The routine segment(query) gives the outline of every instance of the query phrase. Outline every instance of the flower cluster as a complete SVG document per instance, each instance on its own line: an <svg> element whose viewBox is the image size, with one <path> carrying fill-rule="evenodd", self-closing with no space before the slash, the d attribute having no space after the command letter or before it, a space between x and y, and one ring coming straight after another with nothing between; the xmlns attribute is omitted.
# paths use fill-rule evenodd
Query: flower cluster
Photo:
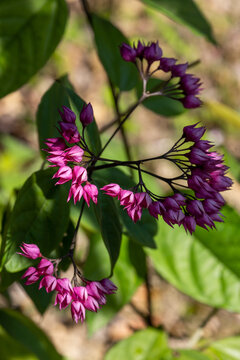
<svg viewBox="0 0 240 360"><path fill-rule="evenodd" d="M84 139L84 132L85 126L89 125L93 120L93 110L90 103L81 109L80 120L83 126L83 137L80 136L76 123L76 115L70 109L63 105L63 112L59 111L62 119L59 123L62 137L52 138L46 140L46 144L48 148L44 150L49 153L47 160L52 164L51 167L59 167L58 171L53 176L53 178L58 178L56 185L60 185L72 180L68 198L68 202L72 196L75 204L83 197L89 206L91 198L94 203L97 203L98 190L96 186L88 181L88 177L86 169L82 166L78 165L85 162L83 161L84 151L88 149ZM67 145L66 142L70 144L76 144L72 146Z"/></svg>
<svg viewBox="0 0 240 360"><path fill-rule="evenodd" d="M201 139L205 131L205 127L196 127L196 123L195 125L186 126L183 130L183 135L177 142L169 152L159 158L164 158L176 164L182 170L182 174L178 177L173 179L164 179L174 191L173 195L165 197L159 197L148 190L145 184L141 181L141 188L144 187L145 191L137 192L121 189L119 185L114 183L106 185L101 189L108 195L112 197L117 197L121 204L135 223L141 216L143 208L147 208L150 214L157 219L161 215L164 221L171 226L175 224L183 225L186 231L193 233L197 225L206 229L208 225L211 228L215 227L214 222L222 222L220 210L225 202L220 192L228 190L232 184L232 180L225 175L228 168L223 162L223 156L215 152L208 151L212 146L209 141ZM178 190L181 186L186 187L186 186L176 182L178 180L185 180L188 189L192 190L192 194ZM182 150L182 146L190 142L194 144Z"/></svg>
<svg viewBox="0 0 240 360"><path fill-rule="evenodd" d="M202 104L201 100L196 96L201 90L200 85L201 87L200 79L191 74L186 74L188 63L176 64L177 60L174 58L163 57L162 49L159 46L158 42L153 42L146 45L139 40L137 46L130 47L130 45L123 43L120 48L120 52L123 59L126 61L134 63L137 67L143 79L147 81L153 74L160 70L165 73L169 73L169 78L162 87L162 88L158 95L166 96L181 101L185 108L197 108ZM147 69L144 71L143 61L147 61ZM172 80L176 78L178 83L174 84L173 85ZM151 66L154 62L154 70L151 70ZM151 97L151 93L147 95ZM155 96L158 93L154 93Z"/></svg>
<svg viewBox="0 0 240 360"><path fill-rule="evenodd" d="M26 285L30 285L40 280L39 289L44 287L47 292L57 291L57 293L54 305L58 305L60 310L65 308L71 304L71 311L73 320L77 323L79 320L83 322L85 318L85 314L86 310L96 312L101 306L106 304L106 295L116 293L117 288L110 280L106 278L99 281L89 281L81 276L81 280L84 286L73 286L68 278L59 278L56 276L56 269L54 266L54 260L44 258L37 245L23 243L20 248L22 252L17 254L19 254L33 260L40 258L42 258L36 268L32 266L27 269L22 278L26 278ZM76 280L74 277L74 284L76 285Z"/></svg>

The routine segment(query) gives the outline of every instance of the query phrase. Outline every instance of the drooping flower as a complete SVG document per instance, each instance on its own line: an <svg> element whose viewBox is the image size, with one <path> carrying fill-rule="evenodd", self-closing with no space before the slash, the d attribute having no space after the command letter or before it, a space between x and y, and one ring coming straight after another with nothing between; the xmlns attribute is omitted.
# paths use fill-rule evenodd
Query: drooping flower
<svg viewBox="0 0 240 360"><path fill-rule="evenodd" d="M22 253L18 252L17 254L27 257L27 258L35 260L36 259L39 257L41 257L41 255L39 247L37 245L33 244L22 243L22 246L20 246Z"/></svg>

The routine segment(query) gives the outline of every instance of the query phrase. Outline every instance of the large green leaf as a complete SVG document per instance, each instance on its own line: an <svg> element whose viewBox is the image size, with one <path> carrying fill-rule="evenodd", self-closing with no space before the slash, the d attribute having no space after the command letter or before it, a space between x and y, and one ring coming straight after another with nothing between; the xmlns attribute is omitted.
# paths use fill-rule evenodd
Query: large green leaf
<svg viewBox="0 0 240 360"><path fill-rule="evenodd" d="M159 219L159 229L157 237L155 237L157 244L157 250L145 249L151 258L157 271L171 283L183 292L202 302L216 307L223 308L233 311L240 312L239 291L240 293L240 266L239 262L240 252L240 237L239 230L240 216L233 209L226 207L223 211L225 218L225 222L217 225L217 231L197 230L194 236L186 235L184 231L180 228L172 229L166 224Z"/></svg>
<svg viewBox="0 0 240 360"><path fill-rule="evenodd" d="M204 352L210 357L211 360L239 360L240 358L240 338L239 336L237 337L232 337L217 341L212 343L208 349Z"/></svg>
<svg viewBox="0 0 240 360"><path fill-rule="evenodd" d="M120 250L122 234L122 227L119 219L119 215L114 201L111 197L107 196L100 191L98 195L98 201L96 207L96 214L100 227L102 237L109 254L111 262L111 274L118 258ZM105 184L102 179L95 176L95 180L99 189Z"/></svg>
<svg viewBox="0 0 240 360"><path fill-rule="evenodd" d="M30 319L16 311L8 309L0 309L0 322L6 333L22 345L26 349L32 353L36 355L37 359L42 360L63 360L63 358L56 350L48 338L41 329L36 326ZM35 357L29 358L29 360L35 359Z"/></svg>
<svg viewBox="0 0 240 360"><path fill-rule="evenodd" d="M92 16L93 23L93 27L98 54L101 61L112 83L116 86L121 90L124 91L132 89L137 83L138 75L136 67L133 64L125 62L121 57L120 53L119 48L122 43L128 43L127 38L122 34L120 30L115 27L111 22L98 16L94 14Z"/></svg>
<svg viewBox="0 0 240 360"><path fill-rule="evenodd" d="M27 82L47 61L55 49L61 39L64 32L68 14L67 6L65 0L39 0L35 1L29 0L1 0L0 5L0 80L1 86L0 93L0 97L2 97L18 88Z"/></svg>
<svg viewBox="0 0 240 360"><path fill-rule="evenodd" d="M178 352L178 355L175 357L173 357L173 360L209 360L211 359L207 356L206 355L194 350L181 350L176 352Z"/></svg>
<svg viewBox="0 0 240 360"><path fill-rule="evenodd" d="M5 263L5 268L10 272L17 272L29 266L32 263L26 258L15 253L19 250L19 245L23 242L37 244L42 252L45 256L49 255L56 247L62 239L63 235L67 228L69 220L69 207L66 201L66 186L55 186L54 182L51 178L56 169L48 169L36 172L26 181L19 193L9 221L8 228L6 235L5 247L2 256L2 267Z"/></svg>
<svg viewBox="0 0 240 360"><path fill-rule="evenodd" d="M0 358L3 360L38 360L38 358L32 353L27 350L21 343L17 341L7 334L7 333L1 326L0 328L0 347L1 351Z"/></svg>
<svg viewBox="0 0 240 360"><path fill-rule="evenodd" d="M80 125L80 121L78 120L80 111L85 103L73 90L71 84L66 76L64 76L53 83L53 84L43 96L39 105L37 115L37 122L39 142L40 150L47 146L45 146L45 139L53 137L58 137L59 133L56 127L59 120L61 119L58 110L64 105L71 108L76 113L77 117L77 125ZM95 120L89 125L87 126L85 131L88 145L90 149L95 153L99 152L101 148L101 144L97 126ZM46 155L46 153L42 152L42 155Z"/></svg>
<svg viewBox="0 0 240 360"><path fill-rule="evenodd" d="M164 333L156 329L150 328L142 331L137 332L130 337L122 341L115 345L109 350L104 359L107 360L120 360L124 359L133 360L171 360L172 358L170 349L168 348L166 336Z"/></svg>
<svg viewBox="0 0 240 360"><path fill-rule="evenodd" d="M211 27L209 23L198 7L194 0L189 0L140 0L145 4L161 12L173 20L187 26L194 32L205 37L214 44L216 44L216 41L212 33Z"/></svg>
<svg viewBox="0 0 240 360"><path fill-rule="evenodd" d="M120 254L114 270L114 274L111 279L118 287L116 294L107 297L107 303L97 314L88 312L86 316L89 333L93 333L103 326L107 324L111 319L125 304L129 302L135 291L142 282L145 275L145 260L141 248L135 243L130 241L124 236L123 236ZM108 254L104 245L99 235L91 235L90 240L90 248L87 260L84 266L84 276L92 280L99 280L107 276L108 276L110 266ZM132 265L132 259L134 253L134 262L139 264L135 266Z"/></svg>

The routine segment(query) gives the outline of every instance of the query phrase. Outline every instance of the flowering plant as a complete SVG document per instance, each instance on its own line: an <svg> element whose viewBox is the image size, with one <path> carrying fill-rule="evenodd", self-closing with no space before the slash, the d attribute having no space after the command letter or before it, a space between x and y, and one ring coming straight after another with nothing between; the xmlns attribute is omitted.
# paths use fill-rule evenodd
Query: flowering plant
<svg viewBox="0 0 240 360"><path fill-rule="evenodd" d="M237 261L240 245L237 238L239 215L234 209L226 205L225 194L233 185L232 175L221 151L216 149L205 123L191 118L204 107L204 83L196 74L195 63L190 63L166 56L159 41L145 42L141 39L131 43L111 22L91 12L87 0L81 0L82 7L95 38L96 49L107 76L115 114L114 119L103 126L98 126L98 108L85 101L76 93L67 77L63 76L56 80L42 97L37 113L37 127L42 167L30 175L16 195L4 209L0 258L1 288L4 292L15 280L25 289L41 314L53 303L60 311L70 307L73 321L82 324L85 320L90 331L109 322L115 313L131 300L139 285L146 284L148 310L141 315L146 325L157 328L152 311L151 272L157 273L184 293L212 307L210 316L214 316L218 308L240 312L238 293L240 276ZM162 150L161 146L152 153L142 141L140 152L131 145L127 125L134 116L138 119L138 111L145 108L167 118L189 112L182 126L178 124L172 132L176 139L168 142L167 150ZM167 346L163 332L156 329L147 329L142 333L133 335L133 343L144 343L144 333L152 344L158 338L171 360L175 355ZM4 330L9 331L7 324L12 319L26 325L25 316L19 320L15 312L0 310L0 318L4 324ZM49 4L57 4L63 13L59 20L63 33L66 17L65 0L50 0ZM23 84L21 77L17 84L3 87L3 96ZM151 128L151 120L146 117L144 124L144 132ZM39 15L42 19L51 10L45 6ZM166 174L161 165L163 161L172 172ZM106 359L115 358L113 347ZM120 142L124 153L120 156L117 150ZM206 32L205 36L214 43L211 33ZM28 323L28 328L35 329L33 324ZM28 80L27 74L23 73L23 79ZM57 44L53 40L52 51ZM32 67L36 71L42 66ZM69 316L66 310L62 316ZM50 299L54 292L55 300ZM146 152L151 155L141 156Z"/></svg>

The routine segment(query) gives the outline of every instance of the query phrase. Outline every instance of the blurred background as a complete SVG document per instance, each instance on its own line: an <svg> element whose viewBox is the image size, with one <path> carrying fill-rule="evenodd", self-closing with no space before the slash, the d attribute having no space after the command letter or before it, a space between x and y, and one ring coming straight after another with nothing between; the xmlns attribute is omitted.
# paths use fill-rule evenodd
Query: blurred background
<svg viewBox="0 0 240 360"><path fill-rule="evenodd" d="M177 57L181 62L198 63L192 69L193 73L202 79L203 86L202 97L205 106L176 116L168 118L158 115L143 107L138 108L126 125L131 145L140 158L158 154L180 136L182 126L200 121L208 127L208 137L218 145L225 154L227 164L231 167L230 174L235 180L240 180L240 98L240 2L236 0L196 0L197 4L211 24L218 45L214 46L203 38L195 35L185 27L175 23L166 17L135 0L91 0L88 5L97 13L107 17L131 40L158 41L163 50L164 56ZM106 76L93 45L93 36L79 2L75 0L67 0L70 11L70 15L65 34L60 44L47 64L23 87L0 100L0 207L2 208L8 203L30 174L41 167L42 161L39 152L36 125L36 112L42 96L55 79L67 73L77 93L86 101L92 103L96 120L100 129L114 118L114 107ZM110 323L89 337L86 324L73 324L69 311L60 312L51 305L42 318L20 285L13 284L8 291L8 300L4 297L0 297L0 306L5 305L20 309L40 326L49 336L59 352L70 360L89 359L100 360L108 347L113 343L128 336L138 329L144 329L147 325L144 317L147 307L147 295L145 285L141 285L135 294L130 304L126 305ZM211 310L208 306L198 303L175 289L153 271L150 275L153 318L154 325L166 329L170 337L170 345L181 348L185 346L185 338L190 337L198 326ZM224 337L240 333L240 316L220 309L204 329L205 337ZM236 181L232 190L224 197L234 208L240 211L240 188ZM155 169L166 176L172 170L162 163L161 168ZM130 93L121 100L130 105L134 99L134 93ZM117 145L116 155L121 157L122 149Z"/></svg>

